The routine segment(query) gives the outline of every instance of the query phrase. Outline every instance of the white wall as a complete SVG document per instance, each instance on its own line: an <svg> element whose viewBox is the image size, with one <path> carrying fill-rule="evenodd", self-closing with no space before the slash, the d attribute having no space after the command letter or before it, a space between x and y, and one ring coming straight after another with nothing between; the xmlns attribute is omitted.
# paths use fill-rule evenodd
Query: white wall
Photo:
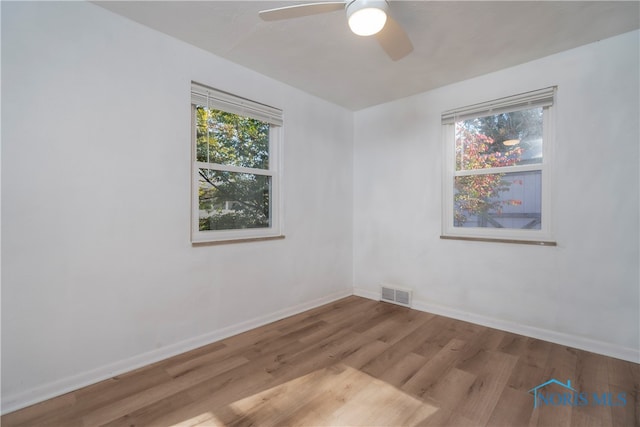
<svg viewBox="0 0 640 427"><path fill-rule="evenodd" d="M395 102L371 108L355 113L354 232L354 284L356 294L377 297L381 282L415 289L415 307L638 361L639 335L639 123L639 35L637 31ZM555 208L553 213L558 247L541 247L509 244L440 240L443 149L440 128L441 111L550 86L558 85L557 103Z"/></svg>
<svg viewBox="0 0 640 427"><path fill-rule="evenodd" d="M84 2L2 2L2 401L3 412L292 313L352 293L352 113ZM189 242L190 200L190 84L192 80L285 109L284 164L285 240L193 248Z"/></svg>

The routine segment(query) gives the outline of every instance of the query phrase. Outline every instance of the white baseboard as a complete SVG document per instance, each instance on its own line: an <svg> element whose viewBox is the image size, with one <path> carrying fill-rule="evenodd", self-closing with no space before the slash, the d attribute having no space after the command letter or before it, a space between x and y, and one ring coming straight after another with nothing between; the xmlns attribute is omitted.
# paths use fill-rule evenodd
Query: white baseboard
<svg viewBox="0 0 640 427"><path fill-rule="evenodd" d="M351 289L323 297L234 325L148 352L104 366L46 384L21 392L2 396L1 413L5 414L81 388L139 368L223 339L311 309L337 300L352 295Z"/></svg>
<svg viewBox="0 0 640 427"><path fill-rule="evenodd" d="M412 305L414 309L476 324L559 344L636 363L640 363L640 350L619 346L613 344L564 333L489 317L414 299ZM380 296L377 292L360 288L354 288L354 295L375 300L380 300Z"/></svg>
<svg viewBox="0 0 640 427"><path fill-rule="evenodd" d="M381 296L379 290L377 291L373 291L366 289L358 288L354 288L354 290L353 295L358 296L374 300L380 300Z"/></svg>

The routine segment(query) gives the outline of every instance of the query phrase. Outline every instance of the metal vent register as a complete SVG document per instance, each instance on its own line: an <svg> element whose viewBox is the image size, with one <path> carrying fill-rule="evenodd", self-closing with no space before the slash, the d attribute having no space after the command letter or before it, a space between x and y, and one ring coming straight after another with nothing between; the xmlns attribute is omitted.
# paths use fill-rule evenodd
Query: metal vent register
<svg viewBox="0 0 640 427"><path fill-rule="evenodd" d="M403 289L398 288L386 285L381 286L381 301L388 302L408 307L412 306L411 305L411 298L412 294L411 290Z"/></svg>

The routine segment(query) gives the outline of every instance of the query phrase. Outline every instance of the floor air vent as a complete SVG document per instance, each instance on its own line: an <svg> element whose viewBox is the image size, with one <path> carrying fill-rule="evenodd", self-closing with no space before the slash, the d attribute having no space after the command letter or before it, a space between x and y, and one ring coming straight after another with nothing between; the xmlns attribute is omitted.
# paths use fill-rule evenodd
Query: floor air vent
<svg viewBox="0 0 640 427"><path fill-rule="evenodd" d="M392 287L385 285L381 286L381 301L388 302L408 307L412 306L411 305L411 291L409 290Z"/></svg>

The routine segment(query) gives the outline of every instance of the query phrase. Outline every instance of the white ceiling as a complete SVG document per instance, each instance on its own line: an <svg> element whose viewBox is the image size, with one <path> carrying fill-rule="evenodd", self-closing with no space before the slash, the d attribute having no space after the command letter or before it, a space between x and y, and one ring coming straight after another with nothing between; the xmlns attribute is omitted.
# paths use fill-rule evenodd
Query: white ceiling
<svg viewBox="0 0 640 427"><path fill-rule="evenodd" d="M415 48L411 54L396 62L389 59L374 38L359 37L349 31L343 11L282 21L264 22L258 16L258 10L303 3L299 1L100 1L95 3L109 10L288 84L352 110L356 110L429 90L640 28L640 2L636 1L494 1L391 1L391 14L403 25Z"/></svg>

